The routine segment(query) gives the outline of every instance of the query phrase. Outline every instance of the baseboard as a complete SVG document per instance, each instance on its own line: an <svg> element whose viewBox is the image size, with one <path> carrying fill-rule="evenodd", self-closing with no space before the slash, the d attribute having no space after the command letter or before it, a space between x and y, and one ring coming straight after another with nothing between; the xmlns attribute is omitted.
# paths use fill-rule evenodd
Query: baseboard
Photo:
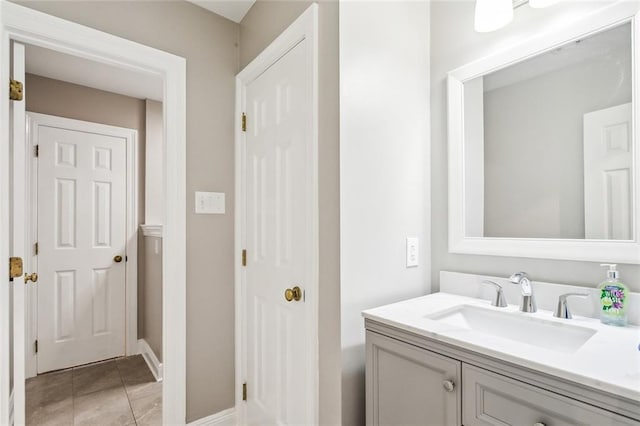
<svg viewBox="0 0 640 426"><path fill-rule="evenodd" d="M10 394L9 401L9 424L12 425L14 424L14 390L12 389Z"/></svg>
<svg viewBox="0 0 640 426"><path fill-rule="evenodd" d="M142 355L149 367L152 373L157 381L162 381L163 377L163 364L160 362L150 346L144 339L138 339L138 353Z"/></svg>
<svg viewBox="0 0 640 426"><path fill-rule="evenodd" d="M188 426L236 426L236 417L235 408L231 408L219 412L209 416L199 419L188 424Z"/></svg>

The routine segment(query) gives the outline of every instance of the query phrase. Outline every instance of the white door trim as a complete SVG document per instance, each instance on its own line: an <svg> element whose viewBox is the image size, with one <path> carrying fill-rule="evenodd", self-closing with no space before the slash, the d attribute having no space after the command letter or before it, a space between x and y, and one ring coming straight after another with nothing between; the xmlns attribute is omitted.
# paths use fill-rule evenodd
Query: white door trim
<svg viewBox="0 0 640 426"><path fill-rule="evenodd" d="M125 294L126 330L125 355L133 355L138 353L137 322L137 291L138 283L137 279L138 204L139 183L138 174L138 130L31 112L27 112L27 135L28 153L32 152L39 142L37 128L42 125L80 131L90 132L122 138L126 140L126 168L127 172L126 183L126 257L125 270L126 290ZM28 327L26 345L27 367L26 378L37 375L37 357L31 343L37 338L36 322ZM26 197L27 201L26 211L32 212L30 226L29 247L33 247L37 234L37 221L33 220L33 212L37 212L37 185L31 185L31 192L30 197ZM37 308L37 285L31 286L27 302L27 313L31 319L38 318L32 314ZM37 182L37 169L31 155L27 155L25 167L26 173L31 179L32 184ZM32 264L34 271L38 272L38 258L34 255Z"/></svg>
<svg viewBox="0 0 640 426"><path fill-rule="evenodd" d="M9 53L9 42L15 40L130 70L158 76L164 80L164 158L172 158L171 167L164 167L165 213L164 236L165 253L170 253L172 259L163 262L163 353L164 369L163 392L163 423L168 424L185 424L186 419L186 178L186 62L184 58L12 3L1 1L0 9L0 81L8 81L10 60ZM9 232L9 144L11 140L8 125L0 128L0 247L0 276L8 276L8 265L9 249L7 236ZM7 85L0 85L0 123L9 123L9 91ZM6 316L0 316L0 333L4 342L8 328ZM8 401L0 401L0 419L8 417ZM6 372L0 370L0 381L7 380ZM0 298L4 298L5 289L0 289Z"/></svg>
<svg viewBox="0 0 640 426"><path fill-rule="evenodd" d="M245 246L245 211L246 185L244 180L245 174L245 134L242 130L242 114L246 109L246 87L254 80L300 42L306 39L312 51L313 60L307 64L312 81L313 90L312 101L312 144L313 192L313 202L312 215L309 219L312 226L312 249L313 269L311 274L314 279L304 288L310 302L309 307L313 320L309 322L309 329L303 331L315 345L309 349L312 353L309 358L314 364L307 366L298 366L301 371L313 371L313 391L308 403L316 425L319 421L318 309L319 269L318 164L318 5L314 3L261 53L236 76L235 168L235 190L236 194L235 211L235 365L236 421L238 425L246 424L246 413L243 398L242 385L246 379L246 334L244 329L246 314L244 303L245 274L242 265L242 251Z"/></svg>
<svg viewBox="0 0 640 426"><path fill-rule="evenodd" d="M10 221L13 228L13 240L11 246L14 256L20 257L27 250L26 238L28 227L28 221L26 217L27 190L27 183L28 177L23 167L24 160L27 156L26 128L24 126L26 119L26 112L24 103L14 102L12 106L13 113L11 130L13 153L12 163L13 167L12 174L14 181L12 187L13 193L10 209L13 216ZM22 312L24 307L27 283L23 277L14 277L13 282L13 295L12 299L13 305L13 389L11 389L10 415L17 424L23 424L25 420L25 408L26 404L25 391L25 356L17 356L25 345L26 332L24 315L15 315L16 312ZM15 42L13 46L13 63L11 67L15 79L21 79L25 77L25 45ZM27 273L33 266L29 261L23 257L25 270ZM5 420L0 418L0 422Z"/></svg>

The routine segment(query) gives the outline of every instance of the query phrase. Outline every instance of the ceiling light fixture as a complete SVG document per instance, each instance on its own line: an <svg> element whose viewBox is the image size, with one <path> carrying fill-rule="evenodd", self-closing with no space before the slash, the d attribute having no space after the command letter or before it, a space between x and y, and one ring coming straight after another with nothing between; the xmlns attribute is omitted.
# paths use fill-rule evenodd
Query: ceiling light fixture
<svg viewBox="0 0 640 426"><path fill-rule="evenodd" d="M551 6L559 2L559 0L476 0L475 9L475 16L474 27L477 32L490 32L502 28L511 22L514 14L513 10L528 3L532 8L539 9Z"/></svg>
<svg viewBox="0 0 640 426"><path fill-rule="evenodd" d="M512 21L513 17L513 4L512 0L476 0L474 28L478 32L490 32L503 27Z"/></svg>

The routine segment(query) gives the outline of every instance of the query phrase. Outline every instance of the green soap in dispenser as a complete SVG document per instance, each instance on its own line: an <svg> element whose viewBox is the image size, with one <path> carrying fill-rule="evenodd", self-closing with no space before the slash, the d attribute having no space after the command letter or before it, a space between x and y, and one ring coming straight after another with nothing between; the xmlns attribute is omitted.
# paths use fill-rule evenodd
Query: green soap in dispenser
<svg viewBox="0 0 640 426"><path fill-rule="evenodd" d="M628 290L626 286L618 280L619 273L616 269L617 264L600 264L609 268L607 275L607 279L601 283L598 287L600 291L601 322L608 325L623 326L627 325L626 300Z"/></svg>

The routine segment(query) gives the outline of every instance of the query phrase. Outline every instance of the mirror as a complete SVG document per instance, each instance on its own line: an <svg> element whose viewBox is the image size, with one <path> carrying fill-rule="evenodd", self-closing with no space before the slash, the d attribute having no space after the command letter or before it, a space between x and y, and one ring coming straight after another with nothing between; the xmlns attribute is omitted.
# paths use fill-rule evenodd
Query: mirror
<svg viewBox="0 0 640 426"><path fill-rule="evenodd" d="M484 170L483 181L483 222L467 229L467 236L534 238L591 239L632 239L631 166L631 118L632 80L631 23L626 24L578 39L521 62L464 82L465 112L465 149L476 155L471 161L483 158L483 162L476 170Z"/></svg>
<svg viewBox="0 0 640 426"><path fill-rule="evenodd" d="M545 242L554 243L571 241L575 250L578 242L630 242L637 259L630 263L639 263L638 236L638 180L637 139L634 132L634 95L637 71L634 66L634 15L625 21L606 25L597 17L590 17L595 28L585 32L585 22L526 42L508 51L476 62L449 73L450 203L450 247L453 252L486 253L486 247L480 244L506 240L514 253L515 242L521 250L523 242L535 242L542 253L529 257L574 258L583 254L560 251L561 255L543 254ZM488 254L501 254L494 243Z"/></svg>

